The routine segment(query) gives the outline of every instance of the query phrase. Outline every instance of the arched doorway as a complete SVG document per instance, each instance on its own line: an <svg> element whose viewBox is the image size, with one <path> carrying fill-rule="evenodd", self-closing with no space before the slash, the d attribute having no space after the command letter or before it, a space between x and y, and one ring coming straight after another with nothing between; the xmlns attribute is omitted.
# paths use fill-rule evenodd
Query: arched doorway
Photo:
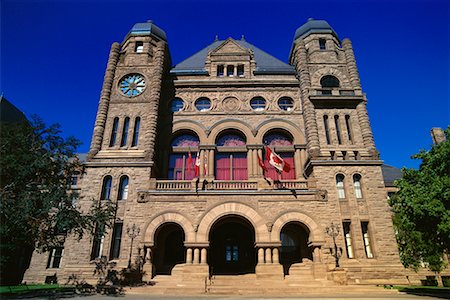
<svg viewBox="0 0 450 300"><path fill-rule="evenodd" d="M234 215L228 215L215 222L210 231L209 237L210 243L210 249L208 258L208 262L210 269L210 273L216 275L222 274L231 275L254 273L257 261L255 246L255 232L251 223L242 217Z"/></svg>
<svg viewBox="0 0 450 300"><path fill-rule="evenodd" d="M170 275L173 268L176 264L185 263L186 260L184 244L185 236L184 232L181 226L175 223L164 223L156 230L155 237L155 244L153 261L154 265L154 275Z"/></svg>
<svg viewBox="0 0 450 300"><path fill-rule="evenodd" d="M309 229L303 224L299 222L290 222L285 224L281 230L280 239L281 239L280 258L280 262L283 266L284 274L288 276L290 266L295 263L301 263L303 258L306 258L312 260L312 254L310 249L308 246L309 233Z"/></svg>

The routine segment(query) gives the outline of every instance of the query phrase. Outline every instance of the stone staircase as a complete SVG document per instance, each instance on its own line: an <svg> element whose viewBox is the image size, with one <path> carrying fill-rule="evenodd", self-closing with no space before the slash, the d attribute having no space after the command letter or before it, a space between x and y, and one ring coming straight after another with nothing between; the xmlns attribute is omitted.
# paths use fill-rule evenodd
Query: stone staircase
<svg viewBox="0 0 450 300"><path fill-rule="evenodd" d="M217 275L209 278L190 278L166 275L158 275L152 280L153 286L137 287L133 288L126 292L127 294L192 295L210 294L215 295L279 295L366 295L394 295L399 293L395 290L384 289L381 287L366 285L350 285L340 286L329 280L316 280L309 278L305 280L304 276L289 275L282 279L264 279L259 278L254 274L246 274L244 275Z"/></svg>

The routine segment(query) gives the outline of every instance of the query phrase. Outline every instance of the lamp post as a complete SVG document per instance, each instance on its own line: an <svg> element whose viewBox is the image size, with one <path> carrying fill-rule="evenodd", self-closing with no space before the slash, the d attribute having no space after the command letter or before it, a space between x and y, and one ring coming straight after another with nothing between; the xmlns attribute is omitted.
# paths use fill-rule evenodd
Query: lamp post
<svg viewBox="0 0 450 300"><path fill-rule="evenodd" d="M134 238L135 238L139 235L140 229L134 223L132 226L127 228L127 234L131 239L130 251L128 263L128 269L132 268L131 267L131 261L133 244Z"/></svg>
<svg viewBox="0 0 450 300"><path fill-rule="evenodd" d="M333 221L329 227L326 227L326 234L332 237L334 245L334 252L332 248L330 248L332 254L335 258L336 268L339 268L339 259L341 255L341 251L338 248L336 242L336 237L339 235L340 231L339 226L334 224Z"/></svg>

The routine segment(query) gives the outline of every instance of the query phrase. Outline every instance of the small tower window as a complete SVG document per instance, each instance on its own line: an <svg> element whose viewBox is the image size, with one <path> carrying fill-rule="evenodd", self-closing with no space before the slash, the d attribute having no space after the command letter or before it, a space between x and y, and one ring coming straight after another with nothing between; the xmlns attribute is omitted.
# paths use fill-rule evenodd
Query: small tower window
<svg viewBox="0 0 450 300"><path fill-rule="evenodd" d="M280 108L281 109L285 111L292 111L294 107L294 101L289 97L283 97L278 100L278 105Z"/></svg>
<svg viewBox="0 0 450 300"><path fill-rule="evenodd" d="M233 77L234 75L234 67L233 65L229 65L228 67L227 65L227 76L229 77Z"/></svg>
<svg viewBox="0 0 450 300"><path fill-rule="evenodd" d="M329 126L328 123L328 116L326 115L323 116L324 121L324 125L326 140L327 144L330 144Z"/></svg>
<svg viewBox="0 0 450 300"><path fill-rule="evenodd" d="M350 120L350 116L346 114L345 119L346 126L348 138L349 143L350 143L354 142L352 140L352 133Z"/></svg>
<svg viewBox="0 0 450 300"><path fill-rule="evenodd" d="M237 68L237 76L240 77L244 77L244 65L238 65Z"/></svg>
<svg viewBox="0 0 450 300"><path fill-rule="evenodd" d="M132 142L132 147L136 147L138 144L139 135L140 125L140 117L136 117L134 126L134 130Z"/></svg>
<svg viewBox="0 0 450 300"><path fill-rule="evenodd" d="M102 186L101 195L101 200L110 200L112 183L112 177L108 175L109 176L104 177Z"/></svg>
<svg viewBox="0 0 450 300"><path fill-rule="evenodd" d="M135 45L135 52L138 53L142 53L143 51L144 45L143 47L143 42L141 41L137 41Z"/></svg>
<svg viewBox="0 0 450 300"><path fill-rule="evenodd" d="M125 175L120 178L119 188L118 195L118 200L126 200L128 197L128 190L129 180L128 176Z"/></svg>
<svg viewBox="0 0 450 300"><path fill-rule="evenodd" d="M325 50L326 48L326 40L324 39L319 39L319 44L320 50Z"/></svg>
<svg viewBox="0 0 450 300"><path fill-rule="evenodd" d="M111 133L110 141L109 146L111 147L115 145L117 136L118 126L119 122L119 118L117 116L115 119L114 117L113 125Z"/></svg>
<svg viewBox="0 0 450 300"><path fill-rule="evenodd" d="M339 79L334 76L330 75L325 75L327 76L322 77L320 81L322 88L338 88L340 85Z"/></svg>
<svg viewBox="0 0 450 300"><path fill-rule="evenodd" d="M344 180L344 175L340 174L339 174L337 175L336 176L336 186L338 193L338 198L341 199L345 199L345 195Z"/></svg>
<svg viewBox="0 0 450 300"><path fill-rule="evenodd" d="M198 111L208 111L211 107L211 102L208 98L204 97L197 99L195 103L195 106Z"/></svg>
<svg viewBox="0 0 450 300"><path fill-rule="evenodd" d="M224 75L224 66L222 65L218 65L217 68L217 77L223 77Z"/></svg>
<svg viewBox="0 0 450 300"><path fill-rule="evenodd" d="M363 198L362 194L361 181L361 175L357 174L353 175L353 180L354 186L355 196L357 199L361 199Z"/></svg>
<svg viewBox="0 0 450 300"><path fill-rule="evenodd" d="M121 141L120 146L122 147L126 145L127 144L128 132L129 128L129 124L130 118L128 117L126 117L124 121L124 123L123 128Z"/></svg>
<svg viewBox="0 0 450 300"><path fill-rule="evenodd" d="M341 138L341 132L340 127L339 116L337 115L334 116L336 132L337 136L338 144L341 144L342 143Z"/></svg>

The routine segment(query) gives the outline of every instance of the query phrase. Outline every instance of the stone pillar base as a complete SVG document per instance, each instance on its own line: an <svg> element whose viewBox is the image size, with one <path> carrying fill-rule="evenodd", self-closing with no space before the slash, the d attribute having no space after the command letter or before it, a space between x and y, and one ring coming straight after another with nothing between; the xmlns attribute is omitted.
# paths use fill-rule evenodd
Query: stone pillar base
<svg viewBox="0 0 450 300"><path fill-rule="evenodd" d="M347 285L347 271L343 268L335 268L335 269L330 271L329 273L331 276L331 278L336 284L341 285Z"/></svg>
<svg viewBox="0 0 450 300"><path fill-rule="evenodd" d="M283 266L280 264L258 264L255 271L257 279L283 279L284 277Z"/></svg>
<svg viewBox="0 0 450 300"><path fill-rule="evenodd" d="M182 277L183 280L200 279L198 278L204 279L204 278L209 276L209 266L206 264L178 264L173 268L172 272L172 276L177 276Z"/></svg>

